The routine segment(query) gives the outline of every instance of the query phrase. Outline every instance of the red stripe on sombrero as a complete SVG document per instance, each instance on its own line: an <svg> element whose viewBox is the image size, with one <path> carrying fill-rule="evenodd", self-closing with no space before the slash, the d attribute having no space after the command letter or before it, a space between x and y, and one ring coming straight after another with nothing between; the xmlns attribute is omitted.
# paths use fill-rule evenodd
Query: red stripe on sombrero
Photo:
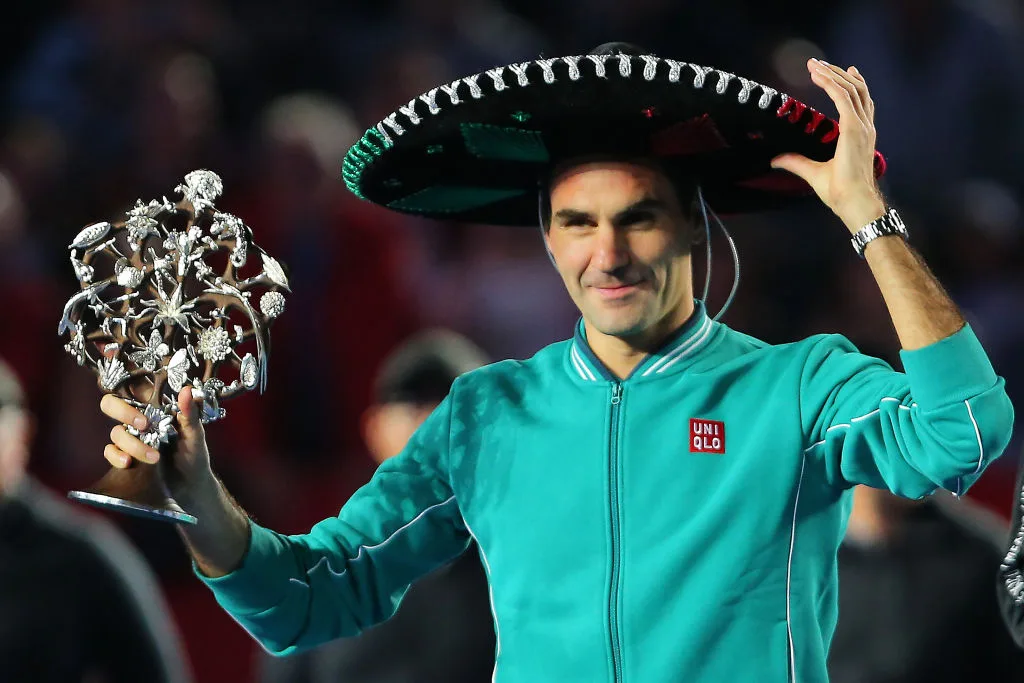
<svg viewBox="0 0 1024 683"><path fill-rule="evenodd" d="M812 109L812 119L808 123L805 129L805 134L811 134L815 133L818 127L826 118L824 114Z"/></svg>
<svg viewBox="0 0 1024 683"><path fill-rule="evenodd" d="M780 193L792 195L806 195L813 191L808 184L798 177L787 172L776 172L745 180L736 181L734 185L743 188L775 193Z"/></svg>
<svg viewBox="0 0 1024 683"><path fill-rule="evenodd" d="M652 153L658 156L679 156L711 152L728 148L729 145L718 130L713 120L706 113L701 116L675 124L652 135L650 139Z"/></svg>
<svg viewBox="0 0 1024 683"><path fill-rule="evenodd" d="M836 121L829 119L829 120L832 125L832 130L830 131L821 138L821 143L829 143L833 141L838 137L840 130L839 123Z"/></svg>
<svg viewBox="0 0 1024 683"><path fill-rule="evenodd" d="M777 117L782 118L788 114L788 121L795 124L800 118L808 106L802 102L790 96L779 108L776 113Z"/></svg>
<svg viewBox="0 0 1024 683"><path fill-rule="evenodd" d="M887 162L883 155L876 150L874 154L874 161L873 161L875 176L880 177L884 175L887 169Z"/></svg>

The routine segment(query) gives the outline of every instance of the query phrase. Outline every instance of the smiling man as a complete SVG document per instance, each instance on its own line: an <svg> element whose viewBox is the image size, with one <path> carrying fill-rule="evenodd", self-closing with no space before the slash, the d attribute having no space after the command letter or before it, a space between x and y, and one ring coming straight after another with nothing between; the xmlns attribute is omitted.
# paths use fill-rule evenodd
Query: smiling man
<svg viewBox="0 0 1024 683"><path fill-rule="evenodd" d="M339 512L303 535L283 536L252 522L216 479L188 387L179 396L181 440L172 460L182 483L172 494L201 521L181 531L200 575L222 605L272 653L283 655L368 628L392 614L410 582L476 543L488 577L497 642L494 680L501 683L548 681L827 681L826 656L837 618L836 560L855 483L868 484L916 499L942 487L961 494L1008 445L1013 413L1007 395L973 332L908 243L902 220L885 204L875 180L885 167L874 147L873 104L859 72L810 61L810 77L837 105L839 123L749 78L611 46L583 55L510 65L443 85L415 99L371 129L349 153L342 171L352 192L396 210L460 220L528 225L540 214L547 249L582 317L572 339L543 348L531 360L499 362L462 376L398 456L388 460ZM816 196L835 212L878 282L903 346L905 374L859 352L839 335L822 335L784 345L771 346L714 321L693 294L691 251L708 204L723 212L759 211ZM116 467L157 457L117 425L105 455ZM110 395L100 405L116 421L130 423L141 415Z"/></svg>
<svg viewBox="0 0 1024 683"><path fill-rule="evenodd" d="M644 160L628 162L596 162L574 165L555 174L551 186L550 203L555 209L545 231L547 247L573 301L580 310L591 348L619 377L625 377L646 356L656 350L667 337L694 314L690 249L701 233L693 220L692 197L685 210L677 189L656 165Z"/></svg>

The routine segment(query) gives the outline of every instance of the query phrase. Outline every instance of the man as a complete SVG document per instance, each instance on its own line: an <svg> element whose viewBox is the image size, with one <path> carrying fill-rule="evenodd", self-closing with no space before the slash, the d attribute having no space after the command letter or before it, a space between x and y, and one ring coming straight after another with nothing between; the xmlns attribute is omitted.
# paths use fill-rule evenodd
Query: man
<svg viewBox="0 0 1024 683"><path fill-rule="evenodd" d="M881 490L858 486L854 491L854 504L844 541L839 551L839 620L829 654L829 670L831 683L887 682L912 683L938 683L971 680L1016 680L1024 669L1024 653L1018 651L1002 624L990 577L1002 558L1003 525L975 505L936 495L921 501L908 501Z"/></svg>
<svg viewBox="0 0 1024 683"><path fill-rule="evenodd" d="M25 405L23 392L12 370L0 360L0 677L5 681L103 681L111 683L185 683L191 679L184 653L159 588L144 560L112 525L98 517L84 517L26 475L34 422Z"/></svg>
<svg viewBox="0 0 1024 683"><path fill-rule="evenodd" d="M409 103L362 136L342 169L350 190L397 210L470 221L528 224L540 201L546 247L582 317L573 339L544 348L530 360L494 364L461 378L400 455L384 463L338 514L302 536L285 537L252 523L215 478L189 388L179 394L181 440L172 463L183 483L173 495L203 522L181 532L202 577L222 605L269 650L282 655L361 630L389 616L408 583L476 543L488 577L497 639L495 681L826 681L826 655L836 620L836 559L852 484L863 483L918 498L941 486L961 493L1008 444L1013 409L980 344L948 297L904 239L901 221L887 209L874 179L883 166L874 149L873 106L860 73L809 61L812 80L839 109L839 124L774 90L741 77L611 46L594 54L511 65L436 88ZM691 249L706 201L724 213L783 205L812 191L842 220L874 273L902 345L906 375L859 353L843 337L826 335L772 347L714 322L693 295ZM117 425L104 455L117 467L160 457ZM139 420L138 411L108 395L100 407L118 423Z"/></svg>
<svg viewBox="0 0 1024 683"><path fill-rule="evenodd" d="M490 679L494 658L494 637L485 576L476 549L472 547L453 562L418 581L409 589L394 617L353 639L339 639L310 651L282 658L263 655L260 659L260 680L270 683L340 683L362 681L397 683L420 681L443 681L451 683L482 683ZM385 361L374 385L374 402L363 416L363 438L372 457L379 465L400 452L415 430L445 398L455 378L485 364L483 352L462 336L437 329L416 335L401 345Z"/></svg>
<svg viewBox="0 0 1024 683"><path fill-rule="evenodd" d="M1011 517L1011 529L1005 557L998 571L997 594L1003 619L1017 645L1024 649L1024 463L1019 469L1016 491Z"/></svg>

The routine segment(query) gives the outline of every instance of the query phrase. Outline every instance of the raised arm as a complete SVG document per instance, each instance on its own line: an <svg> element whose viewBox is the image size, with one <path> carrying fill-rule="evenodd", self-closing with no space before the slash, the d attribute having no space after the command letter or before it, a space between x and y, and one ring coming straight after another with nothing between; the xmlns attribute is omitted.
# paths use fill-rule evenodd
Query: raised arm
<svg viewBox="0 0 1024 683"><path fill-rule="evenodd" d="M867 243L862 252L877 282L901 343L905 375L862 355L841 338L825 338L809 351L801 384L801 399L808 456L822 463L830 481L842 485L865 483L911 497L922 496L941 486L960 494L1008 446L1014 412L1003 388L978 340L927 266L899 234L876 237ZM885 203L876 183L874 169L875 148L874 107L865 80L854 66L846 70L812 59L807 63L813 82L826 92L839 112L840 132L834 157L825 163L787 153L773 160L773 166L789 171L804 179L854 236L886 213Z"/></svg>
<svg viewBox="0 0 1024 683"><path fill-rule="evenodd" d="M799 392L808 463L819 465L829 483L844 488L858 483L889 490L907 498L919 498L941 487L962 495L990 462L1001 455L1010 441L1014 412L1003 386L969 325L940 341L917 350L900 352L906 373L897 372L881 360L860 354L850 342L838 335L819 337L809 349L804 363Z"/></svg>
<svg viewBox="0 0 1024 683"><path fill-rule="evenodd" d="M192 422L196 411L182 411L180 448L189 456L174 467L189 483L176 482L174 496L197 513L198 525L180 530L194 559L198 576L211 588L218 602L272 654L286 654L343 636L352 636L391 616L411 582L464 551L470 541L448 478L450 403L447 399L423 424L401 454L383 463L369 483L357 491L336 516L320 522L306 535L284 536L251 522L211 473L199 422ZM107 447L111 462L139 447L118 435L115 439L119 453Z"/></svg>
<svg viewBox="0 0 1024 683"><path fill-rule="evenodd" d="M174 498L201 521L195 525L179 525L178 530L200 571L206 576L215 577L229 573L239 565L249 543L249 521L247 515L233 500L212 471L204 431L190 387L184 387L178 397L178 425L179 437L171 466L167 471L167 483ZM111 431L111 443L106 446L104 456L114 467L128 468L134 460L155 464L159 458L158 452L127 432L124 425L130 424L141 430L146 427L146 418L141 412L114 395L105 395L101 401L101 411L119 423Z"/></svg>
<svg viewBox="0 0 1024 683"><path fill-rule="evenodd" d="M874 105L863 77L854 66L846 70L812 59L808 64L813 82L823 89L835 104L839 114L840 131L835 156L827 162L816 162L799 155L785 154L773 160L773 166L790 171L805 180L822 200L842 221L852 236L885 214L886 206L875 180L874 167L876 132L874 126ZM866 245L863 254L877 282L904 350L917 350L955 334L965 323L956 306L924 263L900 235L888 235L874 239Z"/></svg>

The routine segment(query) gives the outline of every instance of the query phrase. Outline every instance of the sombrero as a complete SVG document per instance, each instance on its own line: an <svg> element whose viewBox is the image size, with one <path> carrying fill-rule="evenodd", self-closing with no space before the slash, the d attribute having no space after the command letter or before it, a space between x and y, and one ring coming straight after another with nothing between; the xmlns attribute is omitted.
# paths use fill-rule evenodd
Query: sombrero
<svg viewBox="0 0 1024 683"><path fill-rule="evenodd" d="M724 215L786 207L814 195L807 184L792 174L769 167L772 157L791 151L822 162L834 156L839 131L838 122L770 86L719 69L647 54L632 54L611 44L586 55L539 59L494 68L435 88L409 101L371 128L348 151L341 170L347 187L357 196L397 211L435 218L504 225L531 225L537 222L538 193L554 165L574 158L600 156L656 158L670 173L695 179L709 205ZM875 175L884 174L885 160L875 152Z"/></svg>

